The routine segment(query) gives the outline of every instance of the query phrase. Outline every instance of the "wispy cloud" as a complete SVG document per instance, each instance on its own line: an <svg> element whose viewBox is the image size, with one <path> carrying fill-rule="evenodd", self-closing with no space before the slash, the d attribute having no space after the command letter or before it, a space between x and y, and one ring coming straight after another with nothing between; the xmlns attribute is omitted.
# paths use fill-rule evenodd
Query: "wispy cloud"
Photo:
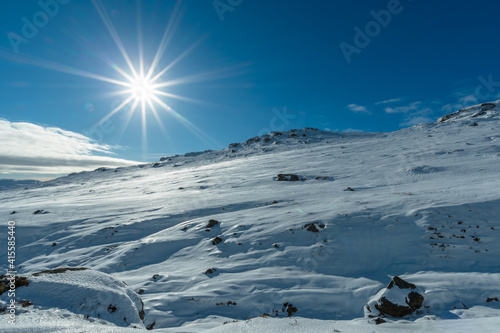
<svg viewBox="0 0 500 333"><path fill-rule="evenodd" d="M389 104L393 103L400 102L404 99L400 98L392 98L394 99L390 99L381 101L375 103L375 105L385 104Z"/></svg>
<svg viewBox="0 0 500 333"><path fill-rule="evenodd" d="M455 98L457 98L456 102L447 104L442 106L441 110L446 113L449 113L454 112L469 106L479 103L479 101L476 95L471 93L467 93L467 91L463 89L459 90L457 90L454 94Z"/></svg>
<svg viewBox="0 0 500 333"><path fill-rule="evenodd" d="M396 107L387 107L384 109L386 113L407 113L409 112L418 110L418 109L421 104L420 100L416 102L411 103L408 105Z"/></svg>
<svg viewBox="0 0 500 333"><path fill-rule="evenodd" d="M370 111L364 106L359 105L355 104L351 104L347 105L347 107L350 111L358 113L370 113Z"/></svg>
<svg viewBox="0 0 500 333"><path fill-rule="evenodd" d="M68 173L95 169L99 167L114 167L138 164L138 162L111 157L113 153L110 146L97 143L84 135L54 127L46 127L24 122L13 123L4 119L0 119L0 156L0 174L8 175L13 174L59 175Z"/></svg>
<svg viewBox="0 0 500 333"><path fill-rule="evenodd" d="M468 95L464 96L459 99L459 102L466 105L469 104L474 104L478 102L478 101L477 97L473 94Z"/></svg>
<svg viewBox="0 0 500 333"><path fill-rule="evenodd" d="M348 128L340 130L340 132L352 133L365 132L364 130L357 129L351 128Z"/></svg>
<svg viewBox="0 0 500 333"><path fill-rule="evenodd" d="M430 123L436 120L434 118L433 116L434 112L430 107L426 107L413 112L408 113L404 119L404 121L399 125L402 127L406 127L424 123Z"/></svg>
<svg viewBox="0 0 500 333"><path fill-rule="evenodd" d="M364 130L356 129L353 128L339 129L324 128L325 131L336 132L353 133L365 132Z"/></svg>
<svg viewBox="0 0 500 333"><path fill-rule="evenodd" d="M401 123L398 125L401 127L406 127L424 123L434 122L434 112L432 108L427 106L428 104L421 101L416 101L406 105L390 107L385 107L384 111L389 114L401 114L403 118Z"/></svg>

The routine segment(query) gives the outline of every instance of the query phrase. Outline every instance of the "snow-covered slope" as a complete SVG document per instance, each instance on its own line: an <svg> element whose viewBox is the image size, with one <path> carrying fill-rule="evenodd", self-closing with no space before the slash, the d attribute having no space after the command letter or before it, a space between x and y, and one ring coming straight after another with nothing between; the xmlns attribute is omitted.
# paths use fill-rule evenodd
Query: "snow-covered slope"
<svg viewBox="0 0 500 333"><path fill-rule="evenodd" d="M40 182L36 180L25 180L5 179L0 179L0 191L3 190L8 189L25 186L29 186L35 184L39 184Z"/></svg>
<svg viewBox="0 0 500 333"><path fill-rule="evenodd" d="M163 332L234 331L289 332L364 332L439 331L470 332L472 327L482 327L484 332L494 332L499 323L500 271L499 215L500 191L500 109L494 103L469 108L439 119L436 123L419 125L391 133L335 133L309 129L272 133L222 150L167 157L153 164L80 173L30 187L0 192L2 221L0 227L7 231L7 220L16 221L16 260L19 274L36 283L34 273L60 267L87 267L113 280L124 281L144 302L144 326ZM112 317L94 318L98 310L81 311L66 302L30 300L29 285L18 288L20 300L32 301L18 318L19 332L56 331L72 331L76 324L81 330L92 331L114 327L143 327L132 321L118 321ZM386 322L377 326L365 305L384 289L395 274L414 284L424 296L423 307L403 320L382 315ZM124 288L113 297L130 303L129 310L138 307ZM299 181L279 181L279 174L295 174ZM0 267L7 268L7 252L1 251ZM51 318L52 324L45 326L43 318ZM6 248L5 238L0 241L0 248ZM3 319L1 328L10 328ZM9 302L5 292L0 299ZM97 287L91 293L100 294Z"/></svg>

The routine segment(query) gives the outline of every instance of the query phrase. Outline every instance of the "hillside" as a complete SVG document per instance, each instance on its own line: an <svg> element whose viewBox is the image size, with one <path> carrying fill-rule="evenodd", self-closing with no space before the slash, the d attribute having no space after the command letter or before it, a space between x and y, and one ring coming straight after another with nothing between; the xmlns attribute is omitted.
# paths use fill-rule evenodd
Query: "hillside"
<svg viewBox="0 0 500 333"><path fill-rule="evenodd" d="M40 183L39 181L35 180L25 180L5 179L0 179L0 191L3 190L8 189L25 186L25 187L31 185Z"/></svg>
<svg viewBox="0 0 500 333"><path fill-rule="evenodd" d="M166 157L152 164L79 173L48 182L0 191L1 227L7 232L7 220L16 222L16 262L19 276L27 277L28 285L19 287L16 293L18 304L17 326L9 326L3 311L0 329L16 332L107 331L151 328L160 332L293 332L440 332L470 332L478 327L483 332L495 332L500 324L499 286L500 224L500 110L494 102L463 109L436 121L389 133L336 133L310 129L275 132L221 150ZM402 318L380 314L365 305L375 304L395 275L415 285L424 299L421 308ZM7 269L7 251L0 252L0 268ZM83 267L87 270L64 270L36 273L67 267ZM1 309L8 305L7 293L1 294ZM0 247L7 248L5 236Z"/></svg>

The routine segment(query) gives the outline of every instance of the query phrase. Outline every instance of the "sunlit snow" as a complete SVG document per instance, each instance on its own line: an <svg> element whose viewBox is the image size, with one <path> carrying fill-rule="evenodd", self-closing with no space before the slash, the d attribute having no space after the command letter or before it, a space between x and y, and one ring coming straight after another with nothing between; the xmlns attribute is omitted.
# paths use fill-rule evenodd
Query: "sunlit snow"
<svg viewBox="0 0 500 333"><path fill-rule="evenodd" d="M500 115L497 108L484 111L477 105L432 124L424 124L390 133L337 133L308 129L271 133L225 149L167 157L154 164L79 173L40 184L0 191L2 227L7 232L7 221L16 220L18 274L28 277L30 285L17 288L17 301L30 300L34 305L18 308L16 327L8 325L5 312L0 315L0 330L12 332L74 332L76 327L85 332L137 331L149 327L159 332L452 332L497 332L500 324L500 296L500 237ZM364 312L364 306L385 287L395 274L416 285L425 297L423 309L405 318L383 318L387 321L379 325ZM63 267L85 267L91 269L36 276L32 273ZM277 181L277 174L295 174L300 181ZM7 268L7 251L0 251L0 267ZM284 303L292 304L298 310L289 317ZM140 299L144 304L144 322L138 318ZM6 307L8 296L2 293L0 308ZM35 284L52 288L35 292ZM6 248L6 237L2 237L0 247ZM207 228L210 219L220 222Z"/></svg>

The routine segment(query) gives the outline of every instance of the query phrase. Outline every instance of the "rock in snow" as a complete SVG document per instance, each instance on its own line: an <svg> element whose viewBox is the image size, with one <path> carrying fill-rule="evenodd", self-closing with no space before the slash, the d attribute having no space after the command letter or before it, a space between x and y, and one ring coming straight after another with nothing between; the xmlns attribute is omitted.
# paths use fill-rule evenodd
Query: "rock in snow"
<svg viewBox="0 0 500 333"><path fill-rule="evenodd" d="M415 285L395 276L391 280L388 286L380 292L373 298L369 301L365 308L365 313L368 317L377 316L381 316L404 317L414 313L417 310L421 308L424 300L422 293Z"/></svg>
<svg viewBox="0 0 500 333"><path fill-rule="evenodd" d="M277 177L277 181L299 181L300 179L298 175L292 174L278 174Z"/></svg>

